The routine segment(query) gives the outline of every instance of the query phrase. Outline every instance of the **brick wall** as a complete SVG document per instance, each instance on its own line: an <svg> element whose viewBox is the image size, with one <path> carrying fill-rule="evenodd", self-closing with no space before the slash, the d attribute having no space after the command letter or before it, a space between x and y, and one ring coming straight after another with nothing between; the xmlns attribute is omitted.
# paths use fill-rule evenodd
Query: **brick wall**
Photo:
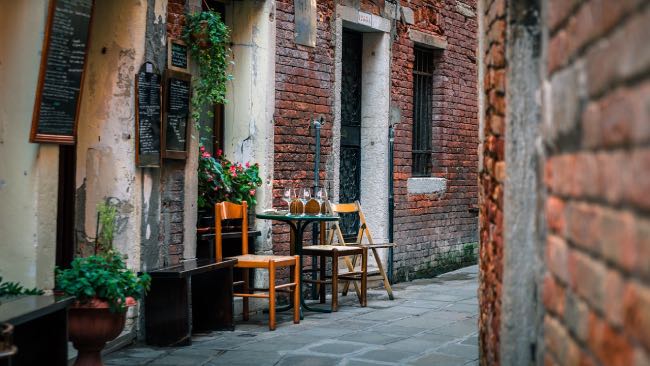
<svg viewBox="0 0 650 366"><path fill-rule="evenodd" d="M461 245L477 242L477 218L472 209L477 203L477 150L478 142L476 45L477 18L465 16L458 11L456 1L431 0L402 2L414 10L414 24L407 26L398 22L396 41L393 45L391 93L392 103L400 108L402 115L401 123L396 126L395 151L395 229L394 240L398 245L394 253L396 280L402 280L428 274L435 261L436 255L449 250L458 250ZM433 84L432 146L434 150L432 175L447 179L447 188L443 195L426 194L410 195L407 191L407 181L411 176L412 157L413 99L413 80L414 44L408 37L408 28L446 37L448 44L447 50L436 50ZM476 2L467 0L466 4L475 10Z"/></svg>
<svg viewBox="0 0 650 366"><path fill-rule="evenodd" d="M546 310L543 327L546 351L544 362L548 365L561 364L650 365L650 194L650 77L650 49L647 38L647 25L650 21L650 2L638 0L606 1L578 1L552 0L548 5L547 27L549 31L547 69L547 80L549 84L546 144L548 154L544 179L548 192L546 211L548 226L546 249L546 274L543 285L543 299Z"/></svg>
<svg viewBox="0 0 650 366"><path fill-rule="evenodd" d="M413 43L409 38L407 25L398 22L396 39L392 46L391 101L401 109L402 120L397 129L395 143L395 240L399 245L395 252L395 268L398 280L410 278L433 265L435 254L465 243L476 243L476 214L470 211L477 203L476 165L477 131L476 69L475 62L476 34L476 18L463 16L457 11L457 1L421 0L402 4L415 10L412 28L428 33L445 36L449 44L447 49L438 53L434 81L433 142L434 150L434 176L447 178L447 191L440 197L432 195L407 195L406 181L411 175L412 115L413 83L412 79L413 57ZM333 121L334 51L333 27L335 2L318 2L318 21L317 46L313 48L295 45L294 37L293 0L277 1L276 88L274 188L275 205L282 205L280 198L282 188L288 185L303 185L312 181L313 157L313 141L308 126L308 120L314 112L324 114L328 122ZM273 231L274 253L288 253L288 225L276 224ZM321 179L325 178L325 164L332 151L331 123L327 123L322 133ZM359 9L374 14L381 14L382 9L370 1L362 1ZM467 1L468 5L475 9L475 1Z"/></svg>
<svg viewBox="0 0 650 366"><path fill-rule="evenodd" d="M323 114L327 122L321 132L321 180L325 179L326 162L331 152L331 143L334 67L334 45L332 35L332 19L334 11L334 1L318 2L317 29L316 47L297 45L294 40L294 17L293 0L278 0L276 4L276 96L274 122L274 182L273 191L275 208L286 204L281 199L283 188L287 186L297 187L312 186L315 153L313 133L310 129L310 121L314 114ZM289 254L289 227L285 224L274 224L273 229L273 250L275 254ZM305 238L312 236L306 233Z"/></svg>
<svg viewBox="0 0 650 366"><path fill-rule="evenodd" d="M479 234L480 238L479 259L480 281L479 290L479 344L481 351L481 365L499 365L499 332L500 326L503 266L503 188L505 169L505 130L504 126L505 108L505 46L505 31L506 27L505 0L494 1L486 1L483 38L484 50L483 58L484 70L484 120L482 154L482 164L479 168L480 181L479 198Z"/></svg>

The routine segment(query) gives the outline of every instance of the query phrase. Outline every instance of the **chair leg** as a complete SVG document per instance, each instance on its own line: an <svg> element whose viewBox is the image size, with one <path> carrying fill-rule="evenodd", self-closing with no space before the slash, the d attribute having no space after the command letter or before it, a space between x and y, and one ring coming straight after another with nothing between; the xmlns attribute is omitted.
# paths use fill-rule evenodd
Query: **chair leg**
<svg viewBox="0 0 650 366"><path fill-rule="evenodd" d="M322 255L320 257L320 268L319 281L321 281L319 284L319 295L320 303L323 304L326 302L326 291L325 284L322 282L326 280L326 264L327 266L326 256Z"/></svg>
<svg viewBox="0 0 650 366"><path fill-rule="evenodd" d="M376 248L372 248L373 254L374 257L378 267L378 269L383 279L383 283L386 290L388 294L390 300L394 300L394 298L391 286L386 273L384 269L378 253Z"/></svg>
<svg viewBox="0 0 650 366"><path fill-rule="evenodd" d="M294 273L294 281L295 285L293 302L294 301L293 311L294 319L294 323L297 324L300 322L300 305L301 307L300 298L300 270L296 270ZM295 255L295 267L299 269L300 263L300 257Z"/></svg>
<svg viewBox="0 0 650 366"><path fill-rule="evenodd" d="M242 271L242 278L244 283L243 286L243 293L248 294L250 293L249 286L249 280L250 270L247 268L243 268ZM244 321L248 321L249 319L249 298L247 297L243 297L242 304L242 309L243 307L242 313L242 317Z"/></svg>
<svg viewBox="0 0 650 366"><path fill-rule="evenodd" d="M367 272L368 256L367 249L365 246L363 249L362 259L362 263L361 268L362 266L361 286L362 298L363 298L361 306L366 308L367 304Z"/></svg>
<svg viewBox="0 0 650 366"><path fill-rule="evenodd" d="M276 329L276 316L275 307L276 293L275 275L276 275L275 270L275 263L271 260L268 265L269 271L269 328L271 331Z"/></svg>
<svg viewBox="0 0 650 366"><path fill-rule="evenodd" d="M332 252L332 312L338 311L338 257L339 259L338 253L335 248Z"/></svg>
<svg viewBox="0 0 650 366"><path fill-rule="evenodd" d="M346 281L341 295L346 296L349 289L350 283L351 282L352 282L353 285L358 298L361 299L361 293L358 285L356 281L352 281ZM350 272L356 271L355 270L358 255L354 255L352 261L347 257L344 257L344 261Z"/></svg>

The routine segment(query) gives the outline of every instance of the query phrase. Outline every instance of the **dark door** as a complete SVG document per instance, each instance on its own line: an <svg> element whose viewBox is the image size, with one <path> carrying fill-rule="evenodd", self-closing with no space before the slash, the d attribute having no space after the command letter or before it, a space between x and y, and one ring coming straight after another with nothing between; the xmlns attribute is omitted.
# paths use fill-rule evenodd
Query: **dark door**
<svg viewBox="0 0 650 366"><path fill-rule="evenodd" d="M360 199L361 149L360 141L361 129L361 72L362 50L362 34L345 30L343 34L342 59L341 117L340 175L339 188L339 203L353 202ZM344 235L355 236L358 229L358 216L341 216L340 224Z"/></svg>
<svg viewBox="0 0 650 366"><path fill-rule="evenodd" d="M74 256L75 244L75 211L76 163L76 145L61 145L59 155L59 172L58 195L57 221L56 266L65 268L68 267Z"/></svg>

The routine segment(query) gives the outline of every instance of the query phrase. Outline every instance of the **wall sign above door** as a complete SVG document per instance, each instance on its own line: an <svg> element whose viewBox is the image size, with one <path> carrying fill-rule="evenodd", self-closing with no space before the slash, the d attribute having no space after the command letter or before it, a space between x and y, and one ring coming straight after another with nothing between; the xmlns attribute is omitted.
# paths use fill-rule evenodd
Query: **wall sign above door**
<svg viewBox="0 0 650 366"><path fill-rule="evenodd" d="M30 136L30 142L46 142L64 144L74 144L76 140L77 125L90 32L94 0L50 0L49 8L42 50L41 62L34 106Z"/></svg>
<svg viewBox="0 0 650 366"><path fill-rule="evenodd" d="M317 11L316 0L294 0L294 5L295 39L295 43L312 47L316 47Z"/></svg>

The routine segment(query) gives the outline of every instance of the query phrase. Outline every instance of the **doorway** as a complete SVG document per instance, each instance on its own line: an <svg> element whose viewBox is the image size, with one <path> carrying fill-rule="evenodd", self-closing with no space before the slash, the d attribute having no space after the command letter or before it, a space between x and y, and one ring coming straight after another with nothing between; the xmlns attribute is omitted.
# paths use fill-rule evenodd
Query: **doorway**
<svg viewBox="0 0 650 366"><path fill-rule="evenodd" d="M342 67L341 90L341 131L339 177L339 202L343 203L352 202L361 198L361 137L362 57L363 37L361 33L348 30L344 30L342 40ZM347 216L342 216L340 223L344 236L356 236L359 225L357 215Z"/></svg>
<svg viewBox="0 0 650 366"><path fill-rule="evenodd" d="M56 253L55 263L57 267L64 268L68 268L74 256L75 246L75 203L76 169L76 145L61 145L59 148L59 166L57 220Z"/></svg>

